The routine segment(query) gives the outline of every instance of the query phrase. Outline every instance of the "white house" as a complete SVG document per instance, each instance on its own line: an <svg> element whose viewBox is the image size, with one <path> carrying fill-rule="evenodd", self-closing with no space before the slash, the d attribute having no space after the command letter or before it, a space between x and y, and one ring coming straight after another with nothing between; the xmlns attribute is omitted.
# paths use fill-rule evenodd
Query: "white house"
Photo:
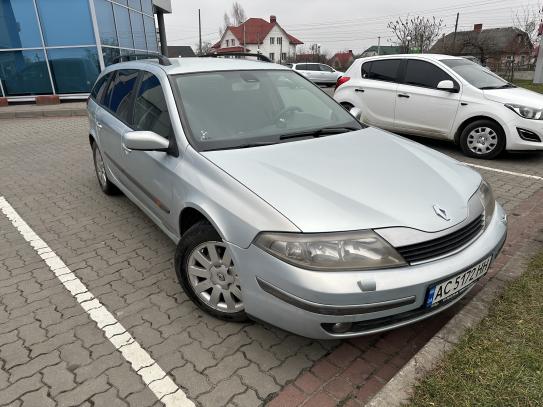
<svg viewBox="0 0 543 407"><path fill-rule="evenodd" d="M276 17L272 15L269 22L260 18L250 18L240 25L235 27L228 27L218 42L212 46L216 53L233 52L242 52L261 53L275 62L282 62L295 57L297 45L303 44L303 42L286 32L277 22Z"/></svg>

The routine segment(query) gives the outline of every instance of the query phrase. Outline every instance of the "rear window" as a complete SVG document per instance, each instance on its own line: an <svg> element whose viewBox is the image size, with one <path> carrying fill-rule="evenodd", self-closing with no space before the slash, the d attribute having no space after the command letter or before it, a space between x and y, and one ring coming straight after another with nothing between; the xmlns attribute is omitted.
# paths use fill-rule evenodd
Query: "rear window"
<svg viewBox="0 0 543 407"><path fill-rule="evenodd" d="M378 60L372 61L371 66L371 70L368 78L376 80L392 82L396 82L398 78L398 74L401 60L397 59L391 59L389 60Z"/></svg>

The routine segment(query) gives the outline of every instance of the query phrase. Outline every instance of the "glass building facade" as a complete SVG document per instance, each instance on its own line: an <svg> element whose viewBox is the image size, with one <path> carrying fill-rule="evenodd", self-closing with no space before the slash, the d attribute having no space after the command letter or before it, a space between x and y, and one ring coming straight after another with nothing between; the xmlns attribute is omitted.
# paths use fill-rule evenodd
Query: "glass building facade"
<svg viewBox="0 0 543 407"><path fill-rule="evenodd" d="M0 0L0 96L16 99L42 95L55 94L67 97L85 97L89 92L99 72L121 55L136 54L151 54L159 52L155 20L153 0Z"/></svg>

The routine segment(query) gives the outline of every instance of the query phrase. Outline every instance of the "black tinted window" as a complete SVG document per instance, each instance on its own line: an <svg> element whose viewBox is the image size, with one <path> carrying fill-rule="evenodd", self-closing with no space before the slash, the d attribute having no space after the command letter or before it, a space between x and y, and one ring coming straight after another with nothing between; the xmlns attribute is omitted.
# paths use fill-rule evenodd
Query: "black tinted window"
<svg viewBox="0 0 543 407"><path fill-rule="evenodd" d="M401 60L393 59L395 60L378 60L372 61L370 74L369 79L393 82L397 81L398 72Z"/></svg>
<svg viewBox="0 0 543 407"><path fill-rule="evenodd" d="M138 75L138 70L119 70L113 81L112 81L108 90L108 94L111 90L109 109L121 120L127 122L129 121L129 115L131 108L132 97Z"/></svg>
<svg viewBox="0 0 543 407"><path fill-rule="evenodd" d="M148 131L152 131L166 138L173 137L173 131L164 94L159 81L157 77L149 73L144 73L141 84L134 102L134 109L133 124L135 130Z"/></svg>
<svg viewBox="0 0 543 407"><path fill-rule="evenodd" d="M434 65L425 61L413 60L408 60L405 78L405 84L430 88L437 88L438 83L444 80L453 80L450 76L441 69Z"/></svg>
<svg viewBox="0 0 543 407"><path fill-rule="evenodd" d="M361 70L361 74L362 78L369 78L370 70L371 66L371 62L367 62L363 64L362 65Z"/></svg>
<svg viewBox="0 0 543 407"><path fill-rule="evenodd" d="M91 92L91 97L99 104L103 105L104 103L104 99L108 85L110 79L112 75L112 73L108 73L99 79L94 86Z"/></svg>
<svg viewBox="0 0 543 407"><path fill-rule="evenodd" d="M305 64L298 64L295 69L298 70L305 70L307 69L307 65Z"/></svg>
<svg viewBox="0 0 543 407"><path fill-rule="evenodd" d="M306 70L313 71L320 71L319 65L317 64L307 64Z"/></svg>

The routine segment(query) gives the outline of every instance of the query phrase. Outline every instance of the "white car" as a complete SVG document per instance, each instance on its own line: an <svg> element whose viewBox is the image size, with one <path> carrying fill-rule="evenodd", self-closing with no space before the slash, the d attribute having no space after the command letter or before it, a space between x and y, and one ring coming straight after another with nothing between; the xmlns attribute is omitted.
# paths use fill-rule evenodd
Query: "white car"
<svg viewBox="0 0 543 407"><path fill-rule="evenodd" d="M398 55L357 59L337 83L334 98L347 109L358 107L361 111L362 122L394 132L449 140L457 143L465 154L472 157L490 159L495 157L504 150L543 150L543 95L515 86L477 64L463 58L444 55L422 54L418 55Z"/></svg>
<svg viewBox="0 0 543 407"><path fill-rule="evenodd" d="M297 63L288 65L294 70L297 71L309 79L313 82L317 84L327 85L331 86L336 84L338 79L343 75L343 72L337 71L332 67L328 65L319 63Z"/></svg>

